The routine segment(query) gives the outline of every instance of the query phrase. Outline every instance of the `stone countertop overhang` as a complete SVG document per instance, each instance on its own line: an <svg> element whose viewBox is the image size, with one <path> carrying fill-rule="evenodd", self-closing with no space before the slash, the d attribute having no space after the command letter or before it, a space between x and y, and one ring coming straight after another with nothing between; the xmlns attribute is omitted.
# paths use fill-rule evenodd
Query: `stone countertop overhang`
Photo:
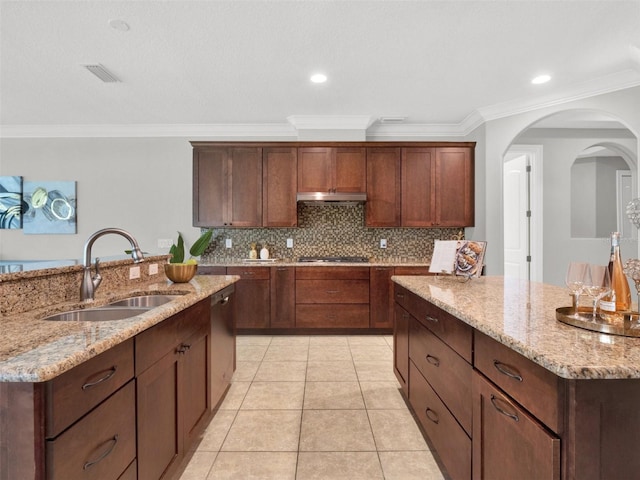
<svg viewBox="0 0 640 480"><path fill-rule="evenodd" d="M448 312L476 329L526 357L562 378L573 379L640 379L640 338L626 337L595 332L567 325L556 320L555 308L569 306L571 301L567 290L557 286L500 277L479 277L464 283L452 277L406 276L392 276L393 281Z"/></svg>
<svg viewBox="0 0 640 480"><path fill-rule="evenodd" d="M97 295L93 303L71 303L59 304L23 313L3 317L0 322L2 333L0 337L0 382L40 382L49 380L128 339L205 298L238 281L240 277L229 275L198 276L187 283L173 283L168 281L143 285L138 289L124 288L120 290L114 289ZM179 298L136 316L124 320L97 322L52 321L42 320L46 316L71 309L97 307L128 297L146 294L181 294Z"/></svg>

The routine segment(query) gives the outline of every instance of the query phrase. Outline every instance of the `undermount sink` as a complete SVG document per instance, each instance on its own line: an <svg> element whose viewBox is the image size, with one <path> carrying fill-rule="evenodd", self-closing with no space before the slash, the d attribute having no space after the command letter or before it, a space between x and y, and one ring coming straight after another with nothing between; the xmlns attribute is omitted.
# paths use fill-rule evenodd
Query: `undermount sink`
<svg viewBox="0 0 640 480"><path fill-rule="evenodd" d="M108 307L135 307L154 308L165 304L180 297L180 295L160 294L154 294L150 295L144 295L131 297L116 301L109 304Z"/></svg>
<svg viewBox="0 0 640 480"><path fill-rule="evenodd" d="M110 321L127 319L141 314L149 310L149 308L137 307L99 307L95 308L68 311L52 315L44 318L44 320L53 321L74 321L78 322L85 321Z"/></svg>

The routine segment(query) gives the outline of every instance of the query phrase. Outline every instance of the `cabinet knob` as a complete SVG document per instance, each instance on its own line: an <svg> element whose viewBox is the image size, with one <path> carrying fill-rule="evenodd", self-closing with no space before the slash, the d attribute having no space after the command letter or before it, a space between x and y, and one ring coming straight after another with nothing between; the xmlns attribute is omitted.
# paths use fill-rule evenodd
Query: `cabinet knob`
<svg viewBox="0 0 640 480"><path fill-rule="evenodd" d="M176 353L181 354L185 354L191 347L191 345L189 344L182 344L176 349Z"/></svg>

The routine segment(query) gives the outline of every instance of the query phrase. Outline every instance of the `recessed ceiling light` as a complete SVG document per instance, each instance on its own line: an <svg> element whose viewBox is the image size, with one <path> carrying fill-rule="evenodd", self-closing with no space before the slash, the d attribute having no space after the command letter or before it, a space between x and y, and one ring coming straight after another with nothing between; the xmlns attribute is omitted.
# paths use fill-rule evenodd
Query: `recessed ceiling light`
<svg viewBox="0 0 640 480"><path fill-rule="evenodd" d="M130 28L128 24L125 21L117 19L110 19L108 23L110 27L114 29L119 31L124 32L128 31Z"/></svg>
<svg viewBox="0 0 640 480"><path fill-rule="evenodd" d="M549 82L552 76L545 74L541 75L539 75L533 78L531 81L532 84L543 84Z"/></svg>
<svg viewBox="0 0 640 480"><path fill-rule="evenodd" d="M327 80L327 76L321 73L316 73L318 74L315 74L310 77L311 82L316 83L325 83Z"/></svg>

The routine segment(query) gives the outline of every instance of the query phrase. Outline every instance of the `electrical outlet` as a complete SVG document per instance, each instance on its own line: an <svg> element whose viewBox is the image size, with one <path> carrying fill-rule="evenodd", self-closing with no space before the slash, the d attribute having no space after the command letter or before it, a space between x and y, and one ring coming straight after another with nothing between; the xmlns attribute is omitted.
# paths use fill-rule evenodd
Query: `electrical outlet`
<svg viewBox="0 0 640 480"><path fill-rule="evenodd" d="M225 247L228 248L232 248L232 240L231 238L227 238L225 241Z"/></svg>
<svg viewBox="0 0 640 480"><path fill-rule="evenodd" d="M153 264L149 264L148 269L148 274L150 275L154 275L158 274L158 264L154 263Z"/></svg>
<svg viewBox="0 0 640 480"><path fill-rule="evenodd" d="M173 242L173 240L171 239L159 239L158 238L157 243L158 248L169 248L172 246Z"/></svg>
<svg viewBox="0 0 640 480"><path fill-rule="evenodd" d="M293 248L293 239L291 238L287 238L286 243L287 248Z"/></svg>
<svg viewBox="0 0 640 480"><path fill-rule="evenodd" d="M385 239L380 239L380 248L382 249L386 249L387 247L387 240Z"/></svg>
<svg viewBox="0 0 640 480"><path fill-rule="evenodd" d="M129 278L130 279L136 279L140 278L141 274L141 271L140 266L132 266L134 267L130 267Z"/></svg>

